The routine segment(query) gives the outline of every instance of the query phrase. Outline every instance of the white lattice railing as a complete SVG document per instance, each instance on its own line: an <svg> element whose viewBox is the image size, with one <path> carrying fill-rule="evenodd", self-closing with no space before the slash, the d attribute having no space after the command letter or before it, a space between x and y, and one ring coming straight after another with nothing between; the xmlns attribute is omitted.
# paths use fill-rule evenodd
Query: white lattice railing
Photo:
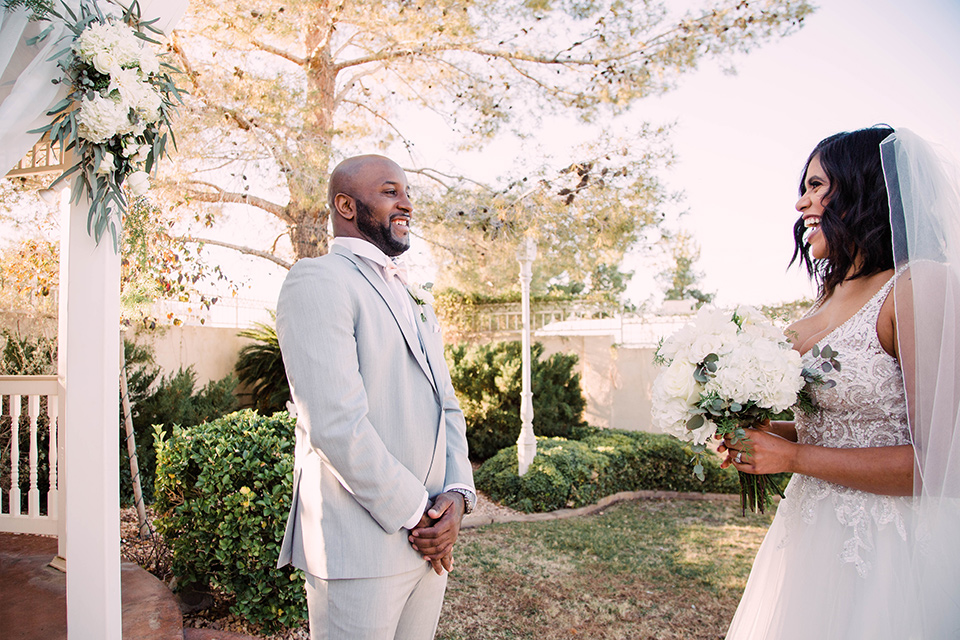
<svg viewBox="0 0 960 640"><path fill-rule="evenodd" d="M59 506L58 493L59 429L61 412L58 376L0 376L0 400L2 411L0 417L0 532L58 535Z"/></svg>

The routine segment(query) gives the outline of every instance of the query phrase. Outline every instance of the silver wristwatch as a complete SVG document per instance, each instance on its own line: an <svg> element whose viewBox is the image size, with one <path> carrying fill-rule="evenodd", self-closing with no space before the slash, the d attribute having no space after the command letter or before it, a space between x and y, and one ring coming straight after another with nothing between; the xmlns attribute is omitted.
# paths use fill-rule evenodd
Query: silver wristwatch
<svg viewBox="0 0 960 640"><path fill-rule="evenodd" d="M464 503L464 515L470 514L475 508L477 500L476 494L468 489L459 487L454 487L447 491L459 493L463 497Z"/></svg>

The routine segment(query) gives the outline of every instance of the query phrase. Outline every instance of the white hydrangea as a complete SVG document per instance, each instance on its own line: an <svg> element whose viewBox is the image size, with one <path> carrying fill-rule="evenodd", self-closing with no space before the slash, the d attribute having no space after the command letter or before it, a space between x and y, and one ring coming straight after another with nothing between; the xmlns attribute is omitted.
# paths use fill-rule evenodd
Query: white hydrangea
<svg viewBox="0 0 960 640"><path fill-rule="evenodd" d="M757 325L744 325L743 331L738 335L736 348L718 358L716 375L705 386L706 392L714 392L721 398L743 404L752 402L765 409L777 412L787 409L795 403L797 394L803 386L802 367L799 354L784 341L782 334L778 333L779 339L768 339L769 332Z"/></svg>
<svg viewBox="0 0 960 640"><path fill-rule="evenodd" d="M154 50L148 46L144 46L141 51L140 57L138 62L140 70L146 76L160 73L160 64L159 59Z"/></svg>
<svg viewBox="0 0 960 640"><path fill-rule="evenodd" d="M692 362L700 362L710 353L722 354L727 352L736 342L738 328L730 313L703 306L698 312L692 324L688 324L664 342L658 353L668 360L679 358Z"/></svg>
<svg viewBox="0 0 960 640"><path fill-rule="evenodd" d="M144 41L137 37L133 29L122 23L108 21L106 22L94 22L87 26L74 43L73 48L82 61L92 64L100 73L112 75L116 69L138 66L141 58L156 55L144 47Z"/></svg>
<svg viewBox="0 0 960 640"><path fill-rule="evenodd" d="M129 107L121 101L95 94L92 98L83 97L77 117L78 125L78 136L93 143L103 143L118 135L122 135L129 132L131 125L129 114Z"/></svg>
<svg viewBox="0 0 960 640"><path fill-rule="evenodd" d="M715 395L725 403L754 404L775 414L793 406L805 383L800 356L785 339L783 333L754 307L740 306L733 313L709 308L701 309L692 323L684 327L664 342L658 352L669 364L658 376L653 386L653 423L661 430L688 441L703 444L717 432L717 426L708 419L696 430L687 430L687 424L691 417L699 413L697 406L705 395ZM698 367L710 353L716 355L716 369L703 384L694 378Z"/></svg>

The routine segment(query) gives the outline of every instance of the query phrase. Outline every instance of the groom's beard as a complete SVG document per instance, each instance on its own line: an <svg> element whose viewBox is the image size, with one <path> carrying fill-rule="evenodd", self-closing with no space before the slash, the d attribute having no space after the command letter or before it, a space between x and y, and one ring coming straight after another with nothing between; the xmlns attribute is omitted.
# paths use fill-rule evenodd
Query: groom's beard
<svg viewBox="0 0 960 640"><path fill-rule="evenodd" d="M385 224L381 224L375 219L367 205L356 197L355 202L357 213L357 227L362 234L385 254L390 257L397 257L409 248L409 234L400 240L393 236L393 226L388 220Z"/></svg>

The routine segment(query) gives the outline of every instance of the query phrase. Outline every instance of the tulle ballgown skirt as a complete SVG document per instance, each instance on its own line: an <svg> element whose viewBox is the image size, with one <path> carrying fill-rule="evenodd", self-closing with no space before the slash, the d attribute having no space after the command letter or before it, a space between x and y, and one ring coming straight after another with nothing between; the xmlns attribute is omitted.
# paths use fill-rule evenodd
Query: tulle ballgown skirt
<svg viewBox="0 0 960 640"><path fill-rule="evenodd" d="M909 565L910 548L903 536L904 527L909 532L906 509L897 509L902 517L899 523L884 522L884 516L869 511L890 507L890 499L867 504L858 534L839 520L848 516L828 497L812 505L805 505L803 518L784 500L759 550L740 604L726 636L727 640L904 640L915 637L915 625L910 622Z"/></svg>

